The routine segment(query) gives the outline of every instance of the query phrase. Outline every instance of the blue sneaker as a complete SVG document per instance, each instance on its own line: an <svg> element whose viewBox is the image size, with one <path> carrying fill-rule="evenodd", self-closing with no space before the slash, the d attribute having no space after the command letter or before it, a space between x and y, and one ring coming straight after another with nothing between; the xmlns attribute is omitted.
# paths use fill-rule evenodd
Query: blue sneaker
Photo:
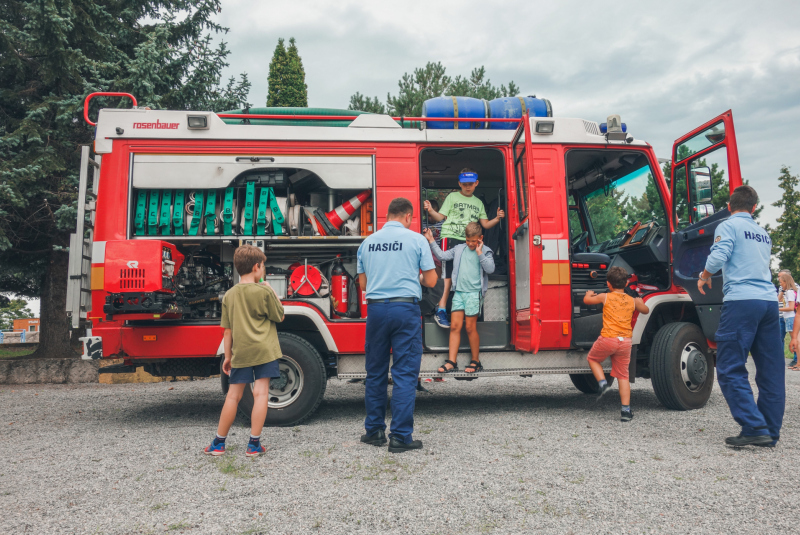
<svg viewBox="0 0 800 535"><path fill-rule="evenodd" d="M447 316L446 310L438 309L434 317L436 324L443 328L450 329L450 322Z"/></svg>
<svg viewBox="0 0 800 535"><path fill-rule="evenodd" d="M203 450L206 455L219 456L225 454L225 443L223 442L216 444L212 440L212 443Z"/></svg>
<svg viewBox="0 0 800 535"><path fill-rule="evenodd" d="M248 444L248 446L245 455L248 457L255 457L263 454L267 451L265 447L259 443L258 447L252 444Z"/></svg>

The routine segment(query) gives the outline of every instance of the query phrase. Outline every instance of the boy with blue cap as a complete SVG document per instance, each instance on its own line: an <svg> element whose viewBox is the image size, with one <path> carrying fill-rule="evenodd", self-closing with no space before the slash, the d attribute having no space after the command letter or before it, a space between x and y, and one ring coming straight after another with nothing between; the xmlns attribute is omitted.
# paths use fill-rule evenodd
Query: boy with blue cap
<svg viewBox="0 0 800 535"><path fill-rule="evenodd" d="M441 249L446 251L466 242L465 231L467 225L471 222L479 222L484 229L489 229L498 224L505 215L503 210L498 209L496 218L488 220L483 202L473 195L478 185L478 174L469 168L463 168L459 175L459 184L461 191L449 194L442 205L440 211L434 210L430 202L426 200L423 205L432 220L437 222L444 221L441 232L442 244ZM447 316L446 307L447 300L450 293L453 262L443 261L443 269L444 291L434 318L437 324L443 328L450 328L450 322Z"/></svg>

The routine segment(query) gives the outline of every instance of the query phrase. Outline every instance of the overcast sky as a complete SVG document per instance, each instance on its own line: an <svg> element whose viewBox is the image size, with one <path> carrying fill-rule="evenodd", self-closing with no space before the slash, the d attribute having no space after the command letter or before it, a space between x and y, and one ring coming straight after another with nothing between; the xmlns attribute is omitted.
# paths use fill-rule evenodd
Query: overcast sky
<svg viewBox="0 0 800 535"><path fill-rule="evenodd" d="M218 20L231 31L225 38L232 52L228 74L247 72L253 84L250 101L256 107L266 106L268 65L278 38L295 37L304 64L310 106L346 108L351 95L357 91L385 102L387 91L396 94L400 76L431 61L442 61L450 75L468 75L472 68L483 65L495 86L513 80L525 95L533 94L550 99L556 116L603 121L610 113L620 114L634 136L652 143L659 157L668 157L674 139L728 109L733 110L743 174L757 190L766 206L761 222L773 224L780 211L768 205L780 197L777 179L781 165L789 165L796 175L800 168L800 2L677 1L667 2L510 1L496 4L471 0L386 2L337 0L323 1L225 0Z"/></svg>

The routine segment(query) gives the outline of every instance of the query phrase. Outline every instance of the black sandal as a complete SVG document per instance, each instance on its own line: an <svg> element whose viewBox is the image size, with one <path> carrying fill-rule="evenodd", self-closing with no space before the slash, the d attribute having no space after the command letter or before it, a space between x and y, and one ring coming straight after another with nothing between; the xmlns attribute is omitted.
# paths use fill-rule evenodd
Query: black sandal
<svg viewBox="0 0 800 535"><path fill-rule="evenodd" d="M474 360L472 360L469 365L465 368L464 372L467 373L473 374L483 370L483 367L480 361ZM468 371L471 367L474 371Z"/></svg>
<svg viewBox="0 0 800 535"><path fill-rule="evenodd" d="M444 374L458 371L458 367L457 363L452 361L448 359L444 363L437 371L441 374ZM453 367L448 369L445 365L449 364L453 366Z"/></svg>

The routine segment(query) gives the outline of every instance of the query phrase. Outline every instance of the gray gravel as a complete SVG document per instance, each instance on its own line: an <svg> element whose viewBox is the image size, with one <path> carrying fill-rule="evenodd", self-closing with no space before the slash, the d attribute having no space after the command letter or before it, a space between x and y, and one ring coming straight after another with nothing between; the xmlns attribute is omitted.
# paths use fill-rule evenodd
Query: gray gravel
<svg viewBox="0 0 800 535"><path fill-rule="evenodd" d="M777 449L726 449L722 438L739 432L717 387L705 409L682 413L662 409L645 379L633 385L634 422L620 423L616 392L599 402L574 390L567 376L496 378L428 384L431 393L418 395L416 437L424 440L425 450L395 455L358 443L363 421L363 387L332 379L323 405L313 419L298 428L269 428L263 435L270 450L262 459L248 460L243 455L249 430L237 421L226 457L212 459L199 453L212 437L223 399L216 380L156 384L3 386L0 390L4 454L0 460L0 527L6 533L414 533L514 533L535 531L553 533L756 533L798 532L800 373L787 372L788 399L783 438Z"/></svg>

